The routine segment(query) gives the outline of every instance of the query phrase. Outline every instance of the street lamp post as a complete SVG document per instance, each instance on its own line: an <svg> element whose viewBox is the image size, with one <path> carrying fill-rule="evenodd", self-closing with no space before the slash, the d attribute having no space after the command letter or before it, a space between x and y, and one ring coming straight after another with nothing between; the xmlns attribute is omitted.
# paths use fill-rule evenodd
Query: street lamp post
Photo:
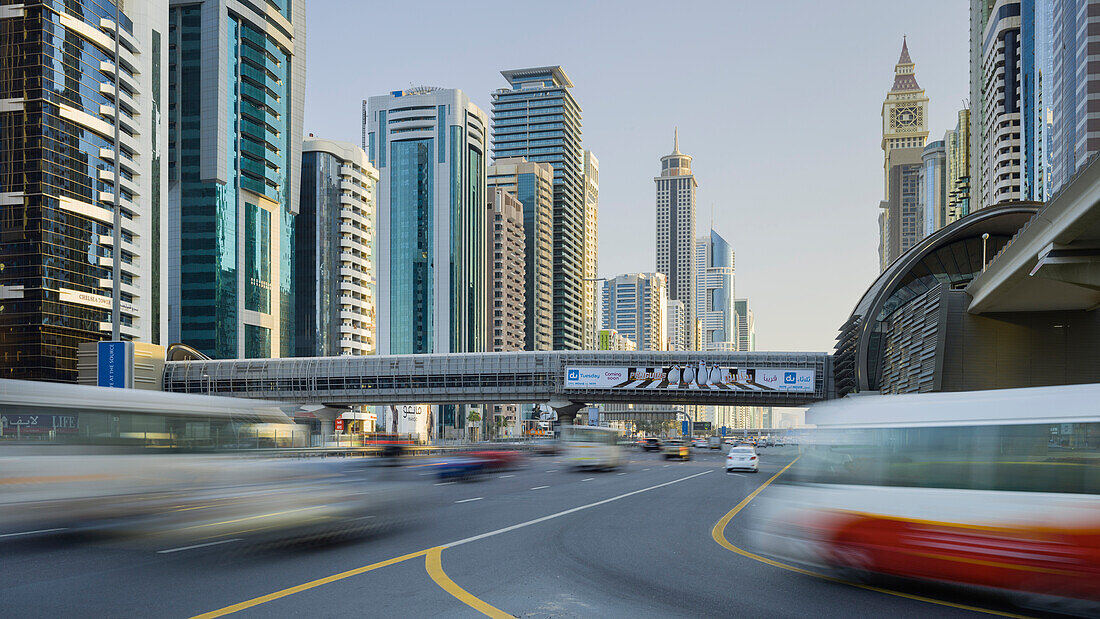
<svg viewBox="0 0 1100 619"><path fill-rule="evenodd" d="M984 273L986 269L987 257L987 242L989 237L989 233L983 233L981 238L982 238L982 252L983 261L982 272Z"/></svg>

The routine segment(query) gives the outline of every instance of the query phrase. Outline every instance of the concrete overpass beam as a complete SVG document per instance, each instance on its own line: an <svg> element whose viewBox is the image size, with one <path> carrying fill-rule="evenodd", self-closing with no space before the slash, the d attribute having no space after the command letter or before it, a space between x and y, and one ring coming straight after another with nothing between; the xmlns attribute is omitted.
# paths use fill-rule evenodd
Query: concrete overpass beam
<svg viewBox="0 0 1100 619"><path fill-rule="evenodd" d="M559 421L563 423L567 420L571 425L574 421L579 410L587 405L583 402L576 402L568 400L552 400L546 404L557 413Z"/></svg>
<svg viewBox="0 0 1100 619"><path fill-rule="evenodd" d="M1029 275L1063 282L1094 290L1100 290L1100 241L1082 241L1066 244L1050 243L1039 254L1037 263Z"/></svg>

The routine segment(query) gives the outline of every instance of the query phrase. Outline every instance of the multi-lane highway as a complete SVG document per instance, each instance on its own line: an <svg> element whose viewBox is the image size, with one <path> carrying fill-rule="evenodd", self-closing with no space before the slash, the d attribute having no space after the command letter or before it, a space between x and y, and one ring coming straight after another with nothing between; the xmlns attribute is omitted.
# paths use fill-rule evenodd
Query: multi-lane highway
<svg viewBox="0 0 1100 619"><path fill-rule="evenodd" d="M441 482L422 468L408 467L377 474L403 476L424 487L429 497L417 523L369 537L321 545L257 548L238 542L153 548L118 541L75 539L50 533L17 536L25 531L0 531L0 582L0 607L4 616L187 617L201 615L345 617L354 616L460 616L581 617L604 616L955 616L981 614L967 605L1008 611L1012 608L941 591L928 601L928 590L855 586L792 571L737 552L747 544L738 519L753 510L752 494L795 458L795 447L763 449L760 474L725 474L720 452L696 449L690 462L665 462L659 455L632 451L627 466L612 472L576 472L554 457L531 457L524 467L471 482Z"/></svg>

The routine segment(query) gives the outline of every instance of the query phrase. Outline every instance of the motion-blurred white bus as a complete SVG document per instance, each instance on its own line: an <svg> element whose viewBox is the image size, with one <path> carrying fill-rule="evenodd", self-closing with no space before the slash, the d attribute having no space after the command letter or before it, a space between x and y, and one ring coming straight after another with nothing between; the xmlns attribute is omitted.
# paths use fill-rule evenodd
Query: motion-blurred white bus
<svg viewBox="0 0 1100 619"><path fill-rule="evenodd" d="M617 429L594 426L576 426L562 425L562 440L564 456L567 463L579 468L606 469L614 469L620 467L624 459L623 449L619 444L621 432Z"/></svg>
<svg viewBox="0 0 1100 619"><path fill-rule="evenodd" d="M1024 604L1074 608L1084 600L1092 613L1100 600L1100 384L955 393L852 397L815 406L806 415L818 428L802 446L800 459L760 496L749 524L761 552L862 577L878 574L951 583L1009 592Z"/></svg>

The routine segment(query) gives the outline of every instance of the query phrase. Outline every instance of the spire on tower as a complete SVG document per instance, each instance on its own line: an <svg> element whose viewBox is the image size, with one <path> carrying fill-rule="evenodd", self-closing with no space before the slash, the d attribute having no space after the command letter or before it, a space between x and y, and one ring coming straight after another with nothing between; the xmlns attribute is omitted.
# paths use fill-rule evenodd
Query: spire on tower
<svg viewBox="0 0 1100 619"><path fill-rule="evenodd" d="M915 78L915 66L911 59L907 46L907 40L903 35L903 44L899 60L895 67L895 79L891 90L892 92L903 91L912 91L921 90Z"/></svg>
<svg viewBox="0 0 1100 619"><path fill-rule="evenodd" d="M903 35L903 44L898 64L913 64L907 47L907 42L906 37L907 36Z"/></svg>
<svg viewBox="0 0 1100 619"><path fill-rule="evenodd" d="M680 154L678 146L678 127L674 127L674 149L673 154Z"/></svg>

